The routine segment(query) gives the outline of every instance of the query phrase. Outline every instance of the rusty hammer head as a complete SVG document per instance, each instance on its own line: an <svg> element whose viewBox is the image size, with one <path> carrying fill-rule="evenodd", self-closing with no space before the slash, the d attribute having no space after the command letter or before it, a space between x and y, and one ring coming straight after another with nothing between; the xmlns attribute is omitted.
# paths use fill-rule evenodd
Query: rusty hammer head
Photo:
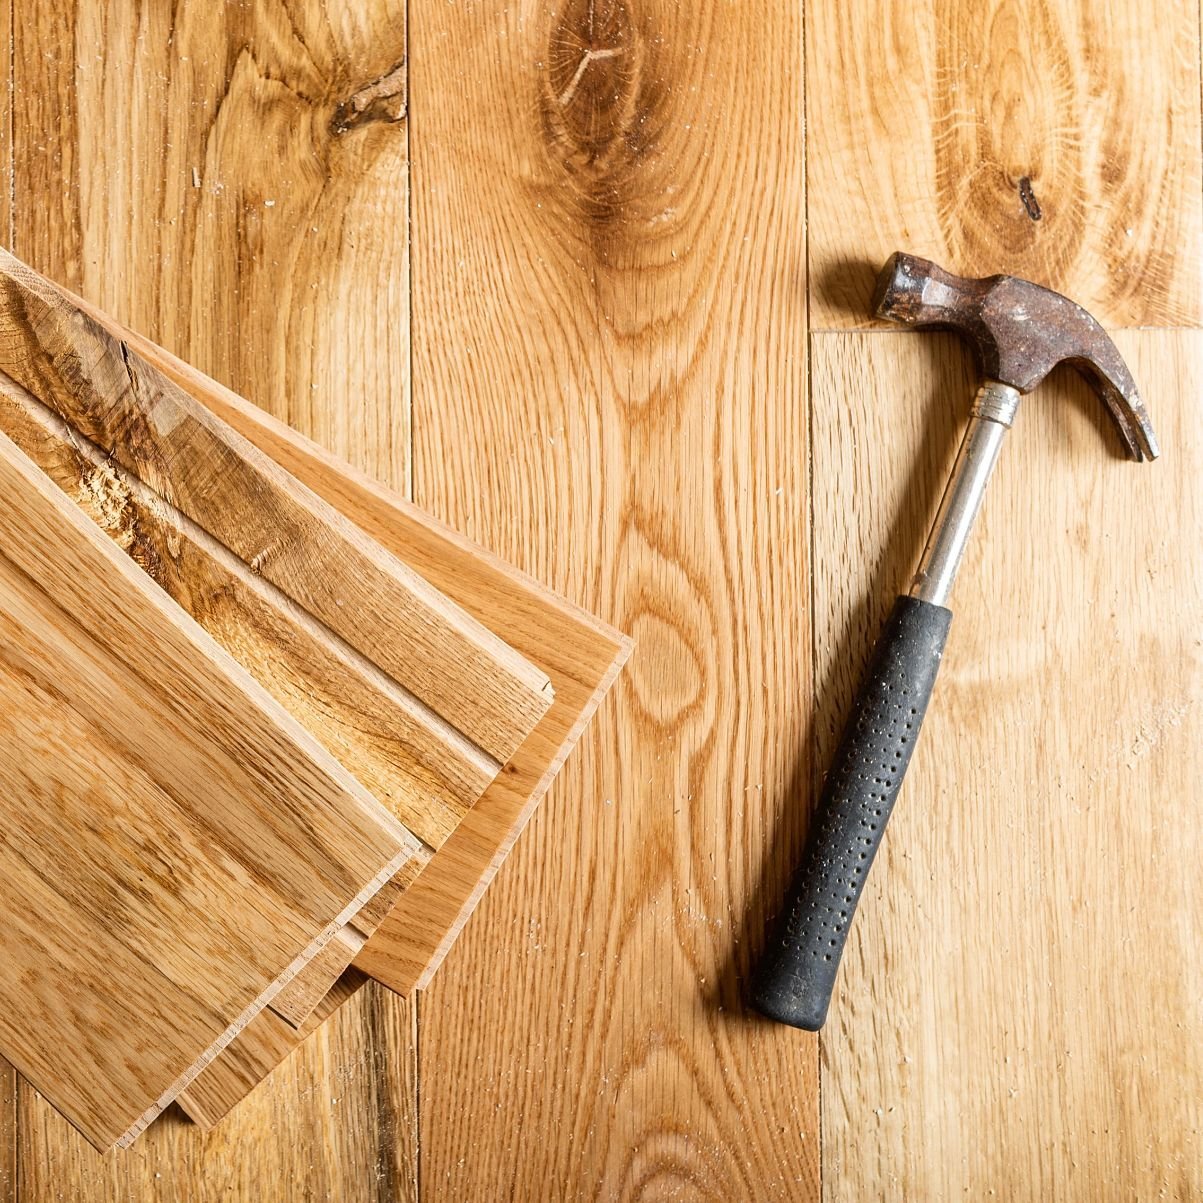
<svg viewBox="0 0 1203 1203"><path fill-rule="evenodd" d="M878 279L873 308L878 316L913 326L933 325L953 329L968 337L976 347L984 375L1026 394L1034 389L1058 363L1067 362L1078 368L1097 390L1114 419L1128 454L1137 461L1157 458L1158 446L1148 415L1131 376L1112 340L1090 314L1066 297L1026 280L1004 275L980 279L959 278L925 259L897 252L885 264Z"/></svg>

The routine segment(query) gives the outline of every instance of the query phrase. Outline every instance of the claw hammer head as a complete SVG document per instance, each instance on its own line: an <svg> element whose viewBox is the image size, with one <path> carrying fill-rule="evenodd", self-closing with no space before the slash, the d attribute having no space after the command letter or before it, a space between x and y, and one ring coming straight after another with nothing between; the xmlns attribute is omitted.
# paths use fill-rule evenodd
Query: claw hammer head
<svg viewBox="0 0 1203 1203"><path fill-rule="evenodd" d="M1059 362L1067 362L1079 369L1095 388L1114 420L1129 456L1138 461L1155 459L1159 452L1149 416L1126 365L1109 336L1089 313L1068 298L1034 283L1007 275L971 280L951 274L930 261L897 252L885 264L878 279L873 309L880 317L915 326L933 325L954 329L975 343L984 375L1012 387L1023 395L1033 390Z"/></svg>

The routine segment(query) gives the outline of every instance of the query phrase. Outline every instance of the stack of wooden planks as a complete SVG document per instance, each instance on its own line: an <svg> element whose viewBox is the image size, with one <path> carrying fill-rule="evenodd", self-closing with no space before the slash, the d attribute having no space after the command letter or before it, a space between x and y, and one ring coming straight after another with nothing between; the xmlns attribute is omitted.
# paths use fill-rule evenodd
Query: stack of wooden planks
<svg viewBox="0 0 1203 1203"><path fill-rule="evenodd" d="M128 1144L173 1099L202 1125L218 1121L370 975L403 993L428 980L628 655L629 641L309 444L295 433L0 252L0 718L7 736L0 747L0 901L8 937L0 972L0 1049L98 1148Z"/></svg>

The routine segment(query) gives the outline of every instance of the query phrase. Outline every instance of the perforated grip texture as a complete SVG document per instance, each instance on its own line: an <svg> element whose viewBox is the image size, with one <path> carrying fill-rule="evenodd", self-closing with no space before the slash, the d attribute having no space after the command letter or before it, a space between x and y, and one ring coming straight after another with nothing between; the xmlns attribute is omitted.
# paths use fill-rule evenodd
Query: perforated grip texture
<svg viewBox="0 0 1203 1203"><path fill-rule="evenodd" d="M824 1022L844 945L860 895L908 766L933 687L952 616L948 609L905 596L899 598L877 645L813 817L806 850L752 985L752 1004L769 1018L815 1032Z"/></svg>

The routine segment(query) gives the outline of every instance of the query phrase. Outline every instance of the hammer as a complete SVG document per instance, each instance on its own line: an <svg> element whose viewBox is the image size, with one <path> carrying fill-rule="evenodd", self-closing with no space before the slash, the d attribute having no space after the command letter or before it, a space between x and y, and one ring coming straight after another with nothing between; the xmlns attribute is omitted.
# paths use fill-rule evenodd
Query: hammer
<svg viewBox="0 0 1203 1203"><path fill-rule="evenodd" d="M923 259L897 252L887 261L878 278L874 302L876 315L908 325L947 327L967 337L975 346L984 378L973 401L970 419L917 570L907 593L899 597L875 649L812 820L807 845L752 986L752 1004L765 1015L798 1028L817 1031L825 1021L838 968L853 916L907 769L930 698L952 616L946 604L986 486L1022 395L1032 391L1061 361L1075 365L1094 386L1113 417L1128 455L1136 461L1156 459L1159 451L1147 411L1116 347L1094 318L1072 301L1035 283L1002 274L981 280L960 278Z"/></svg>

